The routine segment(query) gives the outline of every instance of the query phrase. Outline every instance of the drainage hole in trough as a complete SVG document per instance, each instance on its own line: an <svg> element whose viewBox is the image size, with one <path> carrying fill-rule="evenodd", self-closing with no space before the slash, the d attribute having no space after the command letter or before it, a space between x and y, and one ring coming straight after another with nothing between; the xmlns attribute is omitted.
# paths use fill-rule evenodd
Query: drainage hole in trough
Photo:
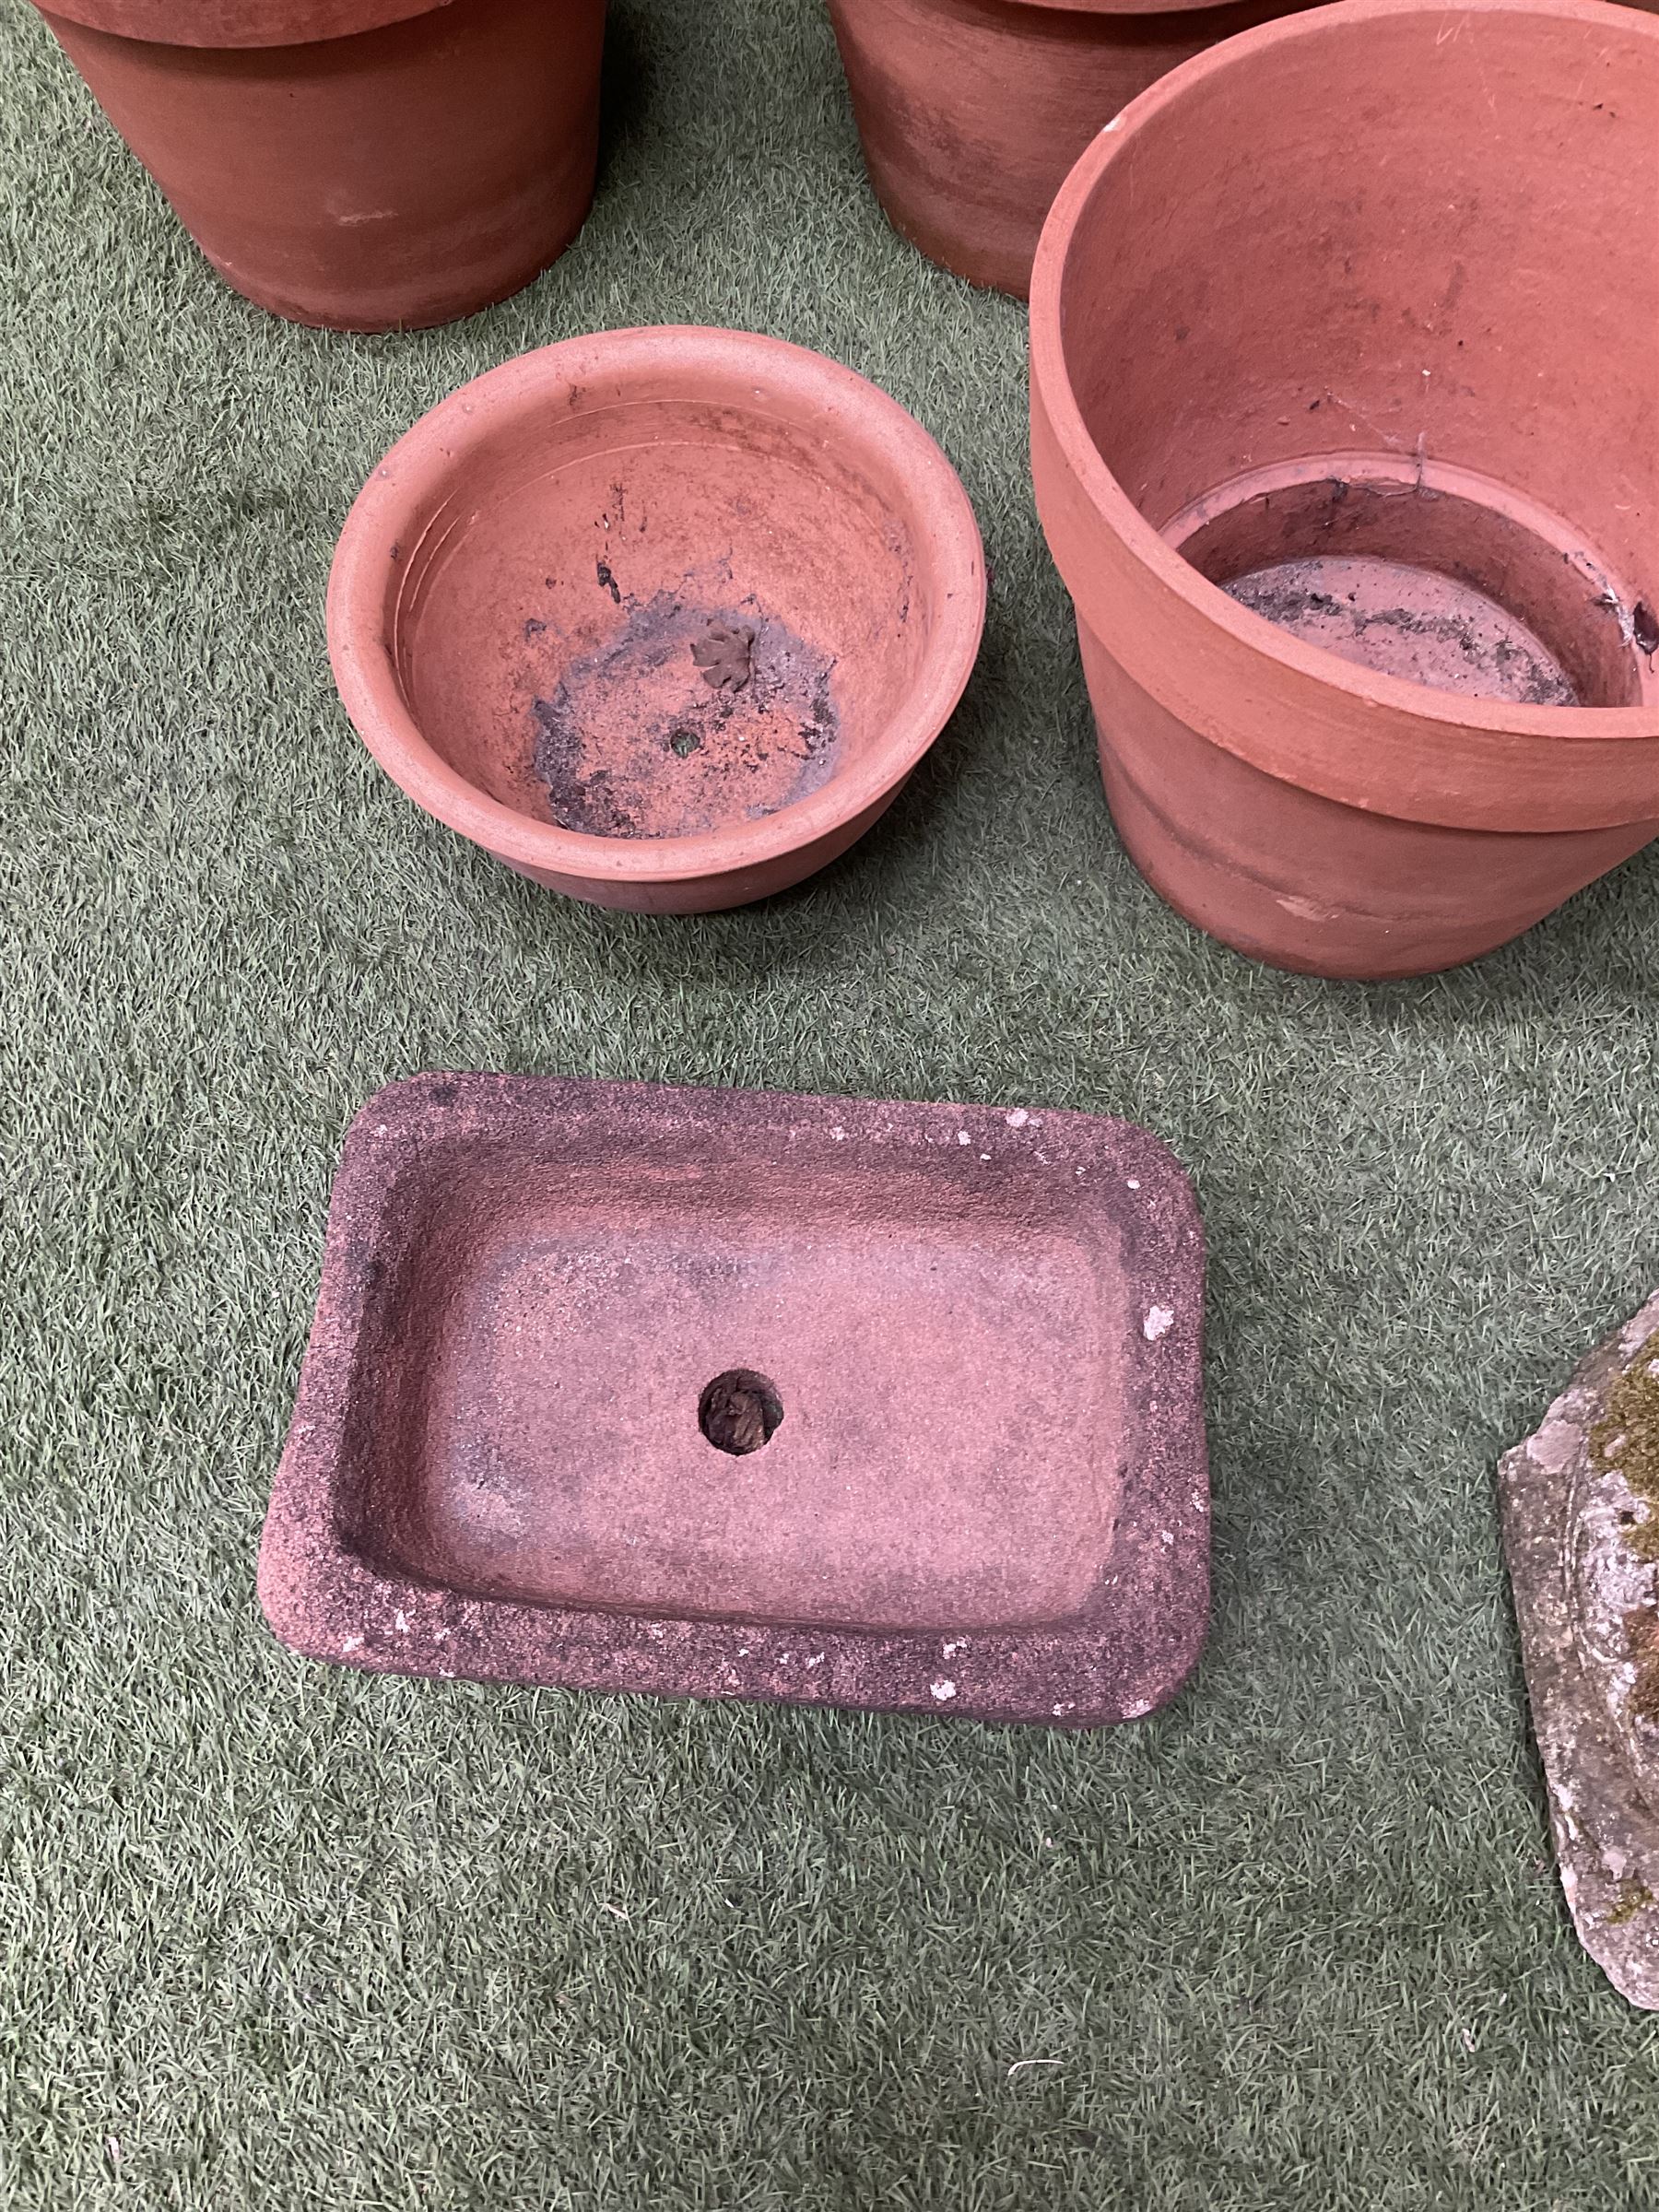
<svg viewBox="0 0 1659 2212"><path fill-rule="evenodd" d="M724 1371L707 1383L699 1400L699 1425L707 1441L731 1455L744 1455L764 1447L783 1419L783 1405L775 1386L767 1378L752 1371L737 1369Z"/></svg>

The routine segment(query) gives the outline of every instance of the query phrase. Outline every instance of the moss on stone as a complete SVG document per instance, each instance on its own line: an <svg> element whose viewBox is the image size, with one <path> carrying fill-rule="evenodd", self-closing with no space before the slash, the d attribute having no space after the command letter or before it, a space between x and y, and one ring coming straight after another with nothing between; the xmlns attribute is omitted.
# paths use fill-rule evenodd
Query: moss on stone
<svg viewBox="0 0 1659 2212"><path fill-rule="evenodd" d="M1659 1564L1659 1331L1649 1336L1612 1387L1605 1417L1590 1430L1591 1465L1599 1472L1618 1471L1644 1514L1629 1522L1623 1537L1631 1553L1644 1562ZM1642 1720L1659 1725L1659 1609L1651 1605L1625 1616L1630 1655L1636 1672L1629 1709Z"/></svg>
<svg viewBox="0 0 1659 2212"><path fill-rule="evenodd" d="M1642 1560L1659 1564L1659 1331L1648 1338L1613 1387L1605 1416L1592 1430L1590 1439L1592 1464L1600 1471L1615 1470L1622 1477L1637 1501L1647 1508L1646 1517L1634 1521L1626 1531L1626 1541L1632 1552Z"/></svg>
<svg viewBox="0 0 1659 2212"><path fill-rule="evenodd" d="M1643 1881L1634 1876L1627 1877L1621 1882L1616 1902L1606 1917L1604 1924L1610 1926L1624 1925L1640 1912L1653 1901L1652 1892Z"/></svg>

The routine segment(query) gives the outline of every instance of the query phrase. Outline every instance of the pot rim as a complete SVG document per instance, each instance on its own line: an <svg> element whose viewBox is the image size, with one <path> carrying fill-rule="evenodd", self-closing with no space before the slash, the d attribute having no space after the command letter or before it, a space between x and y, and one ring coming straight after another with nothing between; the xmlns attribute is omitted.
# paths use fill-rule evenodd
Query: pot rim
<svg viewBox="0 0 1659 2212"><path fill-rule="evenodd" d="M1220 10L1234 4L1234 0L1001 0L1001 5L1053 15L1124 16L1135 17L1182 13L1203 14Z"/></svg>
<svg viewBox="0 0 1659 2212"><path fill-rule="evenodd" d="M152 44L220 50L276 47L316 43L382 29L453 5L454 0L34 0L50 25L56 18L108 35Z"/></svg>
<svg viewBox="0 0 1659 2212"><path fill-rule="evenodd" d="M1159 16L1171 13L1199 14L1217 12L1234 5L1236 0L934 0L934 4L947 11L959 6L999 6L1051 16ZM837 9L868 4L868 0L832 0Z"/></svg>
<svg viewBox="0 0 1659 2212"><path fill-rule="evenodd" d="M327 592L327 638L336 685L353 725L382 768L417 805L500 859L568 878L663 886L716 877L762 865L811 846L888 800L932 747L959 701L979 654L986 602L985 565L977 518L955 468L931 434L891 396L849 368L792 343L759 335L699 325L632 327L570 338L517 357L462 385L421 418L384 455L354 501L336 547ZM769 411L754 393L757 379L816 416L825 443L877 467L906 493L911 533L935 585L936 621L921 666L889 721L843 770L818 790L758 820L730 822L710 831L656 839L607 838L537 821L489 796L452 767L421 733L405 699L388 641L386 569L395 546L417 543L437 499L483 439L513 415L540 416L550 395L599 378L616 389L606 406L629 406L628 385L671 365L692 395L700 378L752 414Z"/></svg>
<svg viewBox="0 0 1659 2212"><path fill-rule="evenodd" d="M1659 19L1635 7L1610 9L1606 0L1459 0L1454 7L1427 0L1340 0L1261 25L1210 47L1161 77L1107 123L1077 162L1051 207L1035 257L1030 312L1030 384L1065 465L1098 518L1161 587L1255 658L1347 695L1354 703L1438 727L1447 741L1470 731L1521 745L1659 743L1659 702L1605 708L1527 705L1441 691L1362 666L1299 639L1237 602L1187 562L1140 512L1116 478L1090 436L1070 382L1062 328L1062 305L1070 251L1079 220L1107 171L1124 158L1141 126L1180 103L1197 82L1247 65L1256 54L1295 41L1316 40L1370 18L1406 16L1460 20L1473 15L1541 16L1607 29L1610 12L1619 17L1618 29L1659 44ZM1255 763L1299 782L1306 780L1269 759ZM1659 817L1658 771L1653 813Z"/></svg>

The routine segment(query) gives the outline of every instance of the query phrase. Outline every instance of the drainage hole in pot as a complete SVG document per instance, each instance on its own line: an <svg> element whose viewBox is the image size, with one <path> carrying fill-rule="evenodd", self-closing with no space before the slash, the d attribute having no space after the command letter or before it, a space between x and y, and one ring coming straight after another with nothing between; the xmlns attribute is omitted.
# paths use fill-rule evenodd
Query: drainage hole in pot
<svg viewBox="0 0 1659 2212"><path fill-rule="evenodd" d="M733 1369L717 1375L704 1388L699 1400L699 1426L709 1442L728 1454L744 1455L760 1449L770 1441L783 1418L783 1405L775 1385L764 1376L749 1370Z"/></svg>

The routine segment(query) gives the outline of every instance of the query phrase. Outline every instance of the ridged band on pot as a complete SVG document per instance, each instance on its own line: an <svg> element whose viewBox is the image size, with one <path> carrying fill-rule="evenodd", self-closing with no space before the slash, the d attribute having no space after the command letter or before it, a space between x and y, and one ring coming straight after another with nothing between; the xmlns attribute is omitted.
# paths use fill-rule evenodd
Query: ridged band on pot
<svg viewBox="0 0 1659 2212"><path fill-rule="evenodd" d="M1077 612L1112 802L1134 858L1184 913L1259 957L1335 974L1384 974L1449 964L1501 943L1659 830L1659 693L1653 679L1656 540L1653 476L1659 313L1659 23L1594 0L1479 0L1453 11L1409 0L1353 0L1250 31L1163 78L1103 129L1054 202L1036 263L1031 315L1032 465L1041 523ZM1494 514L1525 535L1576 511L1583 544L1555 538L1623 662L1621 704L1560 706L1455 695L1340 659L1238 603L1175 550L1182 516L1275 463L1286 481L1326 455L1339 499L1358 444L1427 501L1483 483ZM1318 176L1323 134L1325 193L1300 193L1302 237L1265 222L1263 194ZM1349 840L1342 884L1317 886L1319 840ZM1462 914L1437 874L1490 869L1491 899L1473 884ZM1445 215L1406 220L1412 191L1433 192ZM1274 313L1304 320L1288 359ZM1541 174L1516 178L1516 145L1529 142ZM1401 284L1394 274L1414 253L1422 272ZM1513 281L1541 325L1516 312ZM1594 411L1559 418L1586 391Z"/></svg>
<svg viewBox="0 0 1659 2212"><path fill-rule="evenodd" d="M1227 0L1225 5L1194 6L1184 0L829 0L872 185L896 229L935 262L973 282L1025 298L1041 224L1059 186L1100 124L1157 77L1207 45L1300 5L1300 0Z"/></svg>
<svg viewBox="0 0 1659 2212"><path fill-rule="evenodd" d="M744 903L800 880L849 846L891 801L950 717L976 660L984 613L984 562L974 512L951 465L931 436L890 397L845 367L781 340L725 330L670 327L624 330L567 340L509 362L453 393L394 446L356 500L337 547L328 594L329 646L340 695L358 731L386 771L418 805L520 873L597 903L652 912L709 911ZM515 759L530 740L490 708L489 738L515 759L497 781L524 805L508 804L459 768L416 716L420 617L491 500L517 499L526 480L560 487L570 543L547 535L535 572L485 594L499 610L515 583L542 585L541 566L580 581L614 636L658 611L649 584L638 600L629 590L629 559L648 562L659 534L625 479L616 483L616 538L566 488L579 465L607 480L619 455L686 453L688 437L711 458L673 463L700 487L735 445L745 467L768 468L770 449L796 467L816 453L828 479L845 480L900 552L902 606L879 614L903 629L906 675L894 698L880 690L829 779L759 818L734 818L691 834L590 834L553 819L546 788ZM665 544L703 533L712 565L734 594L732 555L744 523L712 495L706 526L688 508L663 520ZM494 682L523 629L535 650L558 643L558 623L522 616L515 597L505 612L505 644L482 646ZM884 649L874 630L861 638L823 637L822 681L841 690L853 655L879 662ZM626 719L629 699L608 682L614 709ZM672 653L691 669L689 647L677 633ZM551 691L563 678L552 664L540 680Z"/></svg>
<svg viewBox="0 0 1659 2212"><path fill-rule="evenodd" d="M256 304L306 324L369 331L424 326L472 312L521 288L555 260L579 231L593 198L606 0L52 0L41 12L103 109L221 276Z"/></svg>

